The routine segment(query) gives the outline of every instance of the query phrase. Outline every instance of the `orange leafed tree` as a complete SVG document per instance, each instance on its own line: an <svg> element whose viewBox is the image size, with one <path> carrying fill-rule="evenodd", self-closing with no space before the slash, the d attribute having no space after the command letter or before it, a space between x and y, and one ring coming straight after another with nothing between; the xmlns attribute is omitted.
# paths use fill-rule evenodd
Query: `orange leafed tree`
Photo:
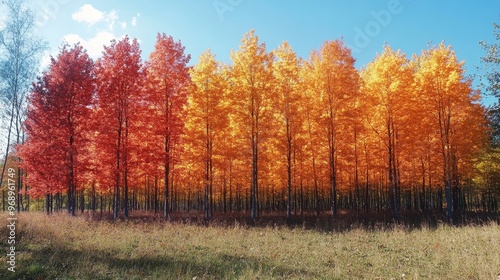
<svg viewBox="0 0 500 280"><path fill-rule="evenodd" d="M129 207L162 210L166 220L172 211L182 208L203 210L208 220L218 210L250 210L251 219L257 220L260 210L285 211L289 221L293 211L315 210L317 215L328 209L334 217L338 210L390 211L397 220L401 211L439 211L446 204L448 219L456 220L467 206L464 201L475 203L472 195L466 195L474 175L474 157L483 147L486 135L485 110L480 104L480 94L465 75L464 63L458 61L452 49L441 44L409 59L400 51L395 51L387 45L363 70L356 70L351 52L342 40L327 41L306 60L299 58L286 41L270 53L252 30L244 35L238 49L230 53L231 64L221 64L210 51L204 52L194 66L188 66L190 58L181 42L163 34L158 34L155 48L145 63L141 63L141 51L137 42L126 37L107 46L95 65L80 45L63 46L60 53L33 86L29 100L26 143L18 148L32 196L67 193L67 210L74 215L77 206L98 205L96 194L101 195L100 208L104 209L112 203L115 219L122 210L128 217ZM57 194L56 208L66 202Z"/></svg>
<svg viewBox="0 0 500 280"><path fill-rule="evenodd" d="M401 51L394 52L388 45L380 55L362 71L361 75L363 79L363 92L367 95L369 115L368 124L382 142L385 156L385 163L388 178L390 207L393 215L398 220L400 216L399 210L400 192L399 165L402 151L402 147L407 146L414 149L413 143L404 141L405 134L417 128L418 120L413 118L412 111L416 104L412 88L413 80L413 71L408 60ZM409 127L410 121L413 127Z"/></svg>
<svg viewBox="0 0 500 280"><path fill-rule="evenodd" d="M90 128L88 120L91 114L92 97L94 90L93 62L86 52L80 45L70 46L64 45L56 58L52 58L48 71L43 74L33 86L32 92L29 98L28 117L25 123L28 139L19 150L20 155L23 159L22 167L28 174L26 183L31 186L30 193L34 196L47 195L66 191L68 212L75 216L76 201L76 190L84 187L89 141L87 132Z"/></svg>
<svg viewBox="0 0 500 280"><path fill-rule="evenodd" d="M169 187L172 177L172 166L174 162L173 147L179 143L180 137L183 130L184 116L184 107L187 101L187 95L190 83L189 69L187 65L191 57L183 52L185 48L180 41L176 42L171 36L167 36L163 33L157 35L157 40L154 51L150 54L149 59L146 63L145 104L149 111L149 117L146 119L150 122L149 140L157 155L155 159L156 165L161 167L163 171L164 197L164 217L168 220L170 207L169 198Z"/></svg>
<svg viewBox="0 0 500 280"><path fill-rule="evenodd" d="M341 126L345 122L349 108L353 106L355 100L359 90L359 76L357 71L354 66L355 60L351 54L351 50L340 40L325 42L319 50L311 52L310 58L305 66L307 70L307 74L305 83L309 89L308 95L313 95L314 105L316 107L314 120L318 123L318 128L328 148L327 157L329 168L328 172L331 195L331 209L334 216L337 212L337 176L338 168L337 166L338 146L346 143L338 141Z"/></svg>
<svg viewBox="0 0 500 280"><path fill-rule="evenodd" d="M291 204L292 184L294 180L295 161L293 159L294 152L300 149L298 136L302 131L303 118L300 105L302 101L300 87L300 60L289 44L285 41L274 52L276 60L273 64L274 77L275 81L274 85L273 96L275 109L276 125L275 134L277 144L275 148L280 154L280 158L284 158L286 173L287 207L287 218L291 219Z"/></svg>
<svg viewBox="0 0 500 280"><path fill-rule="evenodd" d="M439 142L439 149L441 157L442 178L445 190L447 220L457 220L460 215L460 205L459 188L461 184L461 172L467 169L471 163L471 158L481 147L484 142L484 109L480 106L478 93L472 89L472 81L465 76L464 62L459 62L452 48L441 43L440 45L425 51L417 59L416 83L418 92L425 101L425 110L432 118L428 125L434 128L436 138ZM470 143L470 139L476 140Z"/></svg>

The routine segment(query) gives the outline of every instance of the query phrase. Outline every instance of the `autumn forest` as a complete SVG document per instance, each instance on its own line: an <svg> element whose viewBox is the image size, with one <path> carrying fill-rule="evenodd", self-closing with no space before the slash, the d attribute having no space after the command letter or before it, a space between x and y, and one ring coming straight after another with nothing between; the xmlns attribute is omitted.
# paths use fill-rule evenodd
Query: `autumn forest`
<svg viewBox="0 0 500 280"><path fill-rule="evenodd" d="M196 211L208 219L223 213L233 212L254 219L270 211L288 217L305 213L337 216L342 210L357 213L387 211L396 221L405 212L431 213L442 212L449 221L459 221L465 211L498 211L498 197L478 163L490 145L486 110L480 103L481 95L465 72L465 63L458 60L452 47L442 43L410 56L386 44L372 62L358 70L350 48L341 40L326 41L306 58L299 58L287 41L270 51L253 30L243 35L239 47L230 54L231 64L222 63L207 49L193 66L181 42L165 34L158 34L154 50L144 62L138 41L126 37L105 47L100 58L94 61L81 45L63 45L59 53L32 86L25 125L26 139L16 150L16 161L20 162L19 208L26 210L38 200L48 212L64 210L74 215L80 211L113 213L115 219L138 210L159 213L167 219L175 212Z"/></svg>

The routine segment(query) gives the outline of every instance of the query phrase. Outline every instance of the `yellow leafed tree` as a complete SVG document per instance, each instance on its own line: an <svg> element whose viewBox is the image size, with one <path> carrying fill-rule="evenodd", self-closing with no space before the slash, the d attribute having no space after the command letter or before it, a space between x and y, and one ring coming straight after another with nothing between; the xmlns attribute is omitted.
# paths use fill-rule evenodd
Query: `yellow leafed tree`
<svg viewBox="0 0 500 280"><path fill-rule="evenodd" d="M221 72L221 67L211 52L207 50L199 57L199 61L190 71L192 83L192 88L188 99L188 103L186 129L186 141L190 142L193 153L192 159L196 162L203 162L203 171L198 174L205 174L203 179L205 188L205 214L206 218L211 218L213 213L213 190L215 167L214 161L222 155L221 149L224 133L228 124L227 109L227 104L225 94L225 81Z"/></svg>
<svg viewBox="0 0 500 280"><path fill-rule="evenodd" d="M251 186L250 190L251 204L251 217L255 220L258 214L259 174L259 158L261 155L262 142L268 137L267 133L271 130L273 117L271 97L272 91L273 74L272 70L273 54L266 51L266 44L258 42L258 38L252 30L245 34L241 42L239 51L232 51L230 56L233 63L230 73L230 85L231 83L230 97L234 124L241 133L240 136L246 139L250 149L251 165Z"/></svg>

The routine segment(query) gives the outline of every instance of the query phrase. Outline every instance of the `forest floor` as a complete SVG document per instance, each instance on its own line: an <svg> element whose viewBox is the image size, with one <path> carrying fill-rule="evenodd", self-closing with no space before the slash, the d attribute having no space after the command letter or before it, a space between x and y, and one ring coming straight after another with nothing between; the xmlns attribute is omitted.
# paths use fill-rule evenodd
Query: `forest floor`
<svg viewBox="0 0 500 280"><path fill-rule="evenodd" d="M0 257L0 279L220 279L491 279L500 280L500 226L497 221L477 225L450 226L441 223L417 226L378 223L371 225L358 224L331 230L324 226L310 226L304 221L289 225L269 219L253 225L230 219L208 223L180 217L168 222L136 212L128 219L113 220L85 215L71 217L63 213L57 213L50 216L39 212L17 214L15 241L16 272L8 271L7 254L10 250L8 242L9 231L6 213L0 213L0 220L6 224L0 227L0 245L4 249ZM323 223L317 220L308 224Z"/></svg>

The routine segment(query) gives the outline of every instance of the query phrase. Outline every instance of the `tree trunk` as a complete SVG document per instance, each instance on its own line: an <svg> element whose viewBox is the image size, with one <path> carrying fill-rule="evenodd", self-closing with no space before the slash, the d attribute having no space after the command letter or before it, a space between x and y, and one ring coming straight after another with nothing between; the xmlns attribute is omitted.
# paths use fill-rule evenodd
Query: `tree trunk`
<svg viewBox="0 0 500 280"><path fill-rule="evenodd" d="M164 189L164 211L163 215L165 220L169 220L169 186L170 164L170 147L169 136L165 137L165 153L164 174L164 183L165 181Z"/></svg>
<svg viewBox="0 0 500 280"><path fill-rule="evenodd" d="M292 139L290 129L289 119L287 117L286 121L287 149L286 160L287 158L287 220L290 221L291 217L291 200L292 178Z"/></svg>

